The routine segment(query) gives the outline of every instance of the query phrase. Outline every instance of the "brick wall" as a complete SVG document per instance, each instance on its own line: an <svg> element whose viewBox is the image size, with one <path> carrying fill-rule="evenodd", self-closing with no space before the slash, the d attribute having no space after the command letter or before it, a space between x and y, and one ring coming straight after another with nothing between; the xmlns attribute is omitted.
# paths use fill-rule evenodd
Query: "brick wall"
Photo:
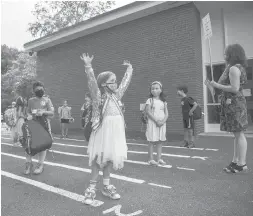
<svg viewBox="0 0 253 216"><path fill-rule="evenodd" d="M105 30L62 44L43 50L38 52L38 60L37 69L40 80L44 82L48 93L51 97L53 104L58 108L63 99L67 99L72 108L73 115L76 119L75 123L70 126L73 128L80 128L80 123L79 119L80 113L80 108L84 99L84 94L88 91L86 75L84 73L84 69L83 64L79 57L81 53L86 52L94 55L93 65L96 75L103 71L110 70L116 73L118 81L122 78L126 69L122 64L123 60L130 60L134 69L134 73L133 78L128 90L123 98L126 108L125 118L128 132L133 131L140 131L141 125L139 107L140 103L145 102L149 93L149 86L152 81L158 80L163 83L165 92L168 96L168 107L170 116L167 126L168 133L183 134L181 114L180 100L176 94L176 86L182 82L188 85L190 95L196 98L203 105L202 64L201 46L200 19L199 14L193 3L189 4L158 13ZM59 127L59 122L53 119L52 124L53 131L57 131ZM203 121L199 121L197 125L198 131L203 129Z"/></svg>

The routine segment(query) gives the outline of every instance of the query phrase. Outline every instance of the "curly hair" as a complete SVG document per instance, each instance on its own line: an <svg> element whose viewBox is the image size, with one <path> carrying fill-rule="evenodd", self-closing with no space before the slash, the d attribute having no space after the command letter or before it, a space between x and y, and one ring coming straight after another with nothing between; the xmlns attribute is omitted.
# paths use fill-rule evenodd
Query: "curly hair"
<svg viewBox="0 0 253 216"><path fill-rule="evenodd" d="M37 81L33 83L33 90L37 87L39 86L44 88L44 84L42 82L38 81Z"/></svg>
<svg viewBox="0 0 253 216"><path fill-rule="evenodd" d="M228 45L225 50L226 59L225 59L227 63L231 66L233 66L237 64L241 64L243 67L247 67L247 60L244 49L243 48L240 44L230 44L232 45Z"/></svg>

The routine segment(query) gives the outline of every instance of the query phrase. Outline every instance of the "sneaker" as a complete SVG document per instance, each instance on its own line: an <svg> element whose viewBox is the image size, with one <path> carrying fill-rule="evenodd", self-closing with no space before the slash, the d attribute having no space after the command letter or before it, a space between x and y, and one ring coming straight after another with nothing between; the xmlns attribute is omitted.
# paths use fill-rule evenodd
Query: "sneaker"
<svg viewBox="0 0 253 216"><path fill-rule="evenodd" d="M222 169L226 172L231 173L231 169L233 169L236 165L237 164L233 162L232 161L229 165Z"/></svg>
<svg viewBox="0 0 253 216"><path fill-rule="evenodd" d="M104 186L104 189L102 190L102 194L107 197L112 198L110 199L116 200L120 199L120 195L116 192L116 190L115 186L111 185L107 185L109 186Z"/></svg>
<svg viewBox="0 0 253 216"><path fill-rule="evenodd" d="M158 162L158 164L162 166L166 165L166 162L164 160L160 159Z"/></svg>
<svg viewBox="0 0 253 216"><path fill-rule="evenodd" d="M184 140L182 145L179 147L188 147L189 144L188 141Z"/></svg>
<svg viewBox="0 0 253 216"><path fill-rule="evenodd" d="M194 142L190 141L192 142L189 142L189 146L188 144L187 148L194 148L195 146Z"/></svg>
<svg viewBox="0 0 253 216"><path fill-rule="evenodd" d="M248 170L248 168L246 164L244 165L239 165L237 164L232 167L231 168L231 173L234 173L245 172L243 171L247 172Z"/></svg>
<svg viewBox="0 0 253 216"><path fill-rule="evenodd" d="M32 162L27 162L25 163L25 167L24 174L26 175L30 175L32 170L32 165L33 167Z"/></svg>
<svg viewBox="0 0 253 216"><path fill-rule="evenodd" d="M91 187L89 187L85 190L84 194L84 198L83 203L89 205L91 205L93 202L96 196L96 189Z"/></svg>
<svg viewBox="0 0 253 216"><path fill-rule="evenodd" d="M147 162L149 163L147 164L152 165L158 165L158 164L155 160L151 160Z"/></svg>
<svg viewBox="0 0 253 216"><path fill-rule="evenodd" d="M42 173L44 169L44 165L42 164L38 164L34 171L32 172L37 175Z"/></svg>

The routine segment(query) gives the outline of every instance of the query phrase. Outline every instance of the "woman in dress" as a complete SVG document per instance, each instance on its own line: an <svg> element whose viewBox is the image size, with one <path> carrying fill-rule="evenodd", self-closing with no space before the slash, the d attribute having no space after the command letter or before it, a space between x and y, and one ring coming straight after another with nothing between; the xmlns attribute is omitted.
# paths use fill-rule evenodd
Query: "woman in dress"
<svg viewBox="0 0 253 216"><path fill-rule="evenodd" d="M222 91L221 99L220 130L223 131L232 132L235 138L234 141L234 154L232 162L228 166L224 168L224 171L231 173L236 173L248 170L246 163L247 141L244 133L247 128L248 124L247 117L247 107L246 100L243 94L243 87L247 81L247 76L246 72L247 62L244 50L241 45L237 44L233 44L226 47L224 56L227 66L225 70L219 80L218 83L213 81L206 81L205 83L207 86L219 89Z"/></svg>

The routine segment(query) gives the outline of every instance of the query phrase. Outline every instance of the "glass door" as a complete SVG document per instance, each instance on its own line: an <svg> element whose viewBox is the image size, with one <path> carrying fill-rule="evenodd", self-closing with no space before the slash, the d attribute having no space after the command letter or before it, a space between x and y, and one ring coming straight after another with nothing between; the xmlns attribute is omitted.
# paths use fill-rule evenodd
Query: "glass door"
<svg viewBox="0 0 253 216"><path fill-rule="evenodd" d="M207 89L207 96L206 94L207 100L207 131L210 132L220 132L220 101L219 96L221 93L221 91L217 89L215 89L215 94L214 99L212 96L209 89L205 86ZM218 63L220 64L215 64L213 65L213 69L214 81L218 82L219 79L225 69L225 63ZM209 64L207 67L206 65L206 75L207 79L211 80L212 78L211 73L211 69Z"/></svg>

